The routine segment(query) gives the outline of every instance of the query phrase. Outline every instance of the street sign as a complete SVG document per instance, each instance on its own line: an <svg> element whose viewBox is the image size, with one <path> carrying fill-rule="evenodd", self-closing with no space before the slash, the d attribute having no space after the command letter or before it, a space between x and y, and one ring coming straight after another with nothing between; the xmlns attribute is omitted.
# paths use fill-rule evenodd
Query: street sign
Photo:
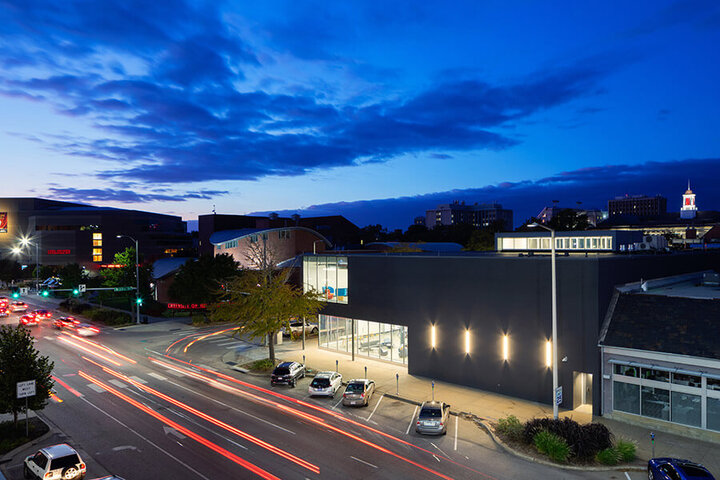
<svg viewBox="0 0 720 480"><path fill-rule="evenodd" d="M85 293L86 291L86 284L79 284L78 289L80 293Z"/></svg>
<svg viewBox="0 0 720 480"><path fill-rule="evenodd" d="M124 287L114 287L113 289L115 292L128 291L134 290L134 287L131 287L128 286Z"/></svg>
<svg viewBox="0 0 720 480"><path fill-rule="evenodd" d="M555 401L556 405L561 405L563 400L562 391L562 386L558 386L555 392Z"/></svg>
<svg viewBox="0 0 720 480"><path fill-rule="evenodd" d="M29 288L27 287L20 287L19 290L21 295L27 295L29 292Z"/></svg>
<svg viewBox="0 0 720 480"><path fill-rule="evenodd" d="M17 382L17 399L35 396L36 392L35 380L28 380L30 381Z"/></svg>

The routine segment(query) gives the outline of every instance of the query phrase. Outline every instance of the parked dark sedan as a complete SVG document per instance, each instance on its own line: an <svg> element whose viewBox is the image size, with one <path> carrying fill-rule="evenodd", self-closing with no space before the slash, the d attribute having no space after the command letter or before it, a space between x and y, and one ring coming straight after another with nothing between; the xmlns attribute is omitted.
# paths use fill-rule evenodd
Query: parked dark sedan
<svg viewBox="0 0 720 480"><path fill-rule="evenodd" d="M715 478L705 467L700 464L685 460L680 459L663 457L664 458L655 458L648 461L648 476L649 480L714 480Z"/></svg>

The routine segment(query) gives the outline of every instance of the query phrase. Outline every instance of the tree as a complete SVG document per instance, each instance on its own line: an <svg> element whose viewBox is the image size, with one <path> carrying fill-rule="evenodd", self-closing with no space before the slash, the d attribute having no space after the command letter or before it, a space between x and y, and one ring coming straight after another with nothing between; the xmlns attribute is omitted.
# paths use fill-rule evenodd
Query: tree
<svg viewBox="0 0 720 480"><path fill-rule="evenodd" d="M214 256L210 254L204 254L196 261L191 260L180 267L169 289L168 294L173 301L184 303L203 303L207 304L216 302L222 293L221 286L232 277L238 275L238 264L230 254L222 254Z"/></svg>
<svg viewBox="0 0 720 480"><path fill-rule="evenodd" d="M58 272L58 276L61 280L63 288L77 288L78 285L86 283L87 278L87 274L83 267L76 263L68 264L62 267Z"/></svg>
<svg viewBox="0 0 720 480"><path fill-rule="evenodd" d="M123 251L115 254L113 263L122 267L118 268L110 268L101 270L101 274L105 279L104 285L112 287L135 286L136 282L135 273L135 248L129 247ZM140 290L139 295L144 298L151 297L150 282L152 271L152 266L143 266L143 259L141 255L139 258L139 286Z"/></svg>
<svg viewBox="0 0 720 480"><path fill-rule="evenodd" d="M0 259L0 281L5 282L11 282L12 280L16 280L22 277L22 273L23 274L21 265L17 261L9 259Z"/></svg>
<svg viewBox="0 0 720 480"><path fill-rule="evenodd" d="M12 413L16 429L18 413L24 409L26 399L16 399L16 383L35 379L36 385L36 395L28 398L28 408L35 410L42 410L47 404L53 384L51 377L54 364L47 356L40 356L38 351L34 347L33 338L25 327L5 325L0 327L0 413Z"/></svg>
<svg viewBox="0 0 720 480"><path fill-rule="evenodd" d="M210 307L210 314L213 321L232 322L240 326L239 330L252 338L267 338L269 347L268 352L270 360L275 363L274 339L278 332L288 326L292 318L313 319L324 305L316 291L305 292L284 280L290 275L284 270L273 276L268 277L265 272L257 270L243 270L240 276L233 278L228 282L226 292L221 302L215 304Z"/></svg>

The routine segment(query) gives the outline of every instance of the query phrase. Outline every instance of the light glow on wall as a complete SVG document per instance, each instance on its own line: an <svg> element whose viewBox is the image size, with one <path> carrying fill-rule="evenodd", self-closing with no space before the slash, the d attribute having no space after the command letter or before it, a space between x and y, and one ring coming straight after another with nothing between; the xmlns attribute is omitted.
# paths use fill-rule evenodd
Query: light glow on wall
<svg viewBox="0 0 720 480"><path fill-rule="evenodd" d="M436 347L436 329L435 325L432 325L431 328L431 345L434 350Z"/></svg>
<svg viewBox="0 0 720 480"><path fill-rule="evenodd" d="M509 336L506 334L504 334L502 340L502 344L503 360L507 361L508 359L509 361Z"/></svg>
<svg viewBox="0 0 720 480"><path fill-rule="evenodd" d="M545 351L545 366L549 368L552 366L552 343L549 339L547 342L546 340Z"/></svg>
<svg viewBox="0 0 720 480"><path fill-rule="evenodd" d="M470 334L469 330L466 330L465 335L465 353L468 354L470 353Z"/></svg>

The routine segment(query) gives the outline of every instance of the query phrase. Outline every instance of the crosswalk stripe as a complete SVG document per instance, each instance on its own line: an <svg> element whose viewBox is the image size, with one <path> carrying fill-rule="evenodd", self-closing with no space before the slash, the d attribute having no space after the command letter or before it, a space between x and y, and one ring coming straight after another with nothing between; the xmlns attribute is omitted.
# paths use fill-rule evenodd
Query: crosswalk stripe
<svg viewBox="0 0 720 480"><path fill-rule="evenodd" d="M97 393L101 393L106 392L106 390L99 386L93 383L87 384L87 386L93 390L97 392Z"/></svg>
<svg viewBox="0 0 720 480"><path fill-rule="evenodd" d="M111 379L107 382L111 383L119 388L127 388L127 385L124 383L116 379Z"/></svg>
<svg viewBox="0 0 720 480"><path fill-rule="evenodd" d="M48 340L52 341L56 339L56 337L52 336L44 336L43 338L47 340Z"/></svg>
<svg viewBox="0 0 720 480"><path fill-rule="evenodd" d="M148 373L148 375L158 380L164 381L168 379L167 378L153 372Z"/></svg>
<svg viewBox="0 0 720 480"><path fill-rule="evenodd" d="M129 378L133 380L138 383L143 384L147 384L147 381L139 377L135 376L130 376Z"/></svg>
<svg viewBox="0 0 720 480"><path fill-rule="evenodd" d="M218 346L236 345L242 344L244 342L240 342L236 340L235 341L218 344Z"/></svg>

